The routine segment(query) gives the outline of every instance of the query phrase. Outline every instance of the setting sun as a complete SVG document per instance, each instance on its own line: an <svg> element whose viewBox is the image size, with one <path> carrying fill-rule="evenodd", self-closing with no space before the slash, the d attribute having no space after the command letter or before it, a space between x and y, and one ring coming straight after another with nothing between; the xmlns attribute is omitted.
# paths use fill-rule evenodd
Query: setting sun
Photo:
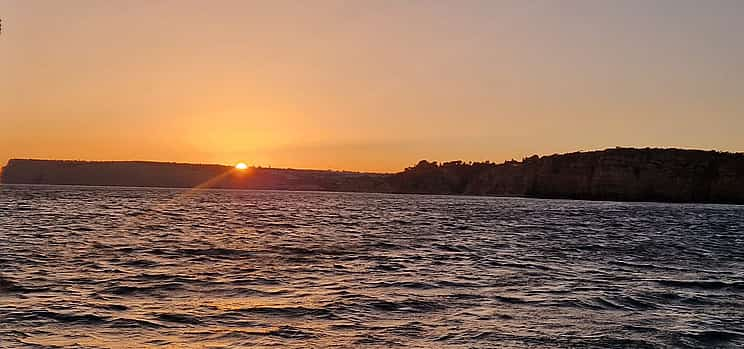
<svg viewBox="0 0 744 349"><path fill-rule="evenodd" d="M28 347L125 347L129 349L278 346L290 349L340 347L500 348L667 348L744 347L744 102L744 0L563 0L421 0L403 1L355 0L294 1L0 0L0 249L0 349Z"/></svg>

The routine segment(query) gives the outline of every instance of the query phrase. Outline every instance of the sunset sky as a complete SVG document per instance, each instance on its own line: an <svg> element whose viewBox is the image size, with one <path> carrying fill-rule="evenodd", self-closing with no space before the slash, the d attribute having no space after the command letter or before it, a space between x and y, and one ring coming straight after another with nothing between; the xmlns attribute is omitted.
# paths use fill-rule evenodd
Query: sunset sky
<svg viewBox="0 0 744 349"><path fill-rule="evenodd" d="M146 160L232 164L240 161L261 166L376 171L397 171L420 160L506 160L525 156L622 146L658 146L744 151L744 1L641 0L613 1L498 1L360 1L58 1L0 0L0 163L12 157L99 160Z"/></svg>

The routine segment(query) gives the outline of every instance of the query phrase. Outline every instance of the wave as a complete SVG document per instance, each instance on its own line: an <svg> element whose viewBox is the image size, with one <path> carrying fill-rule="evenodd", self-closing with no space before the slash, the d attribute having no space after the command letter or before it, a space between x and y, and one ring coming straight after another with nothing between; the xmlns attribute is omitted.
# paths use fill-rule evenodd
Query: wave
<svg viewBox="0 0 744 349"><path fill-rule="evenodd" d="M106 325L113 328L137 329L140 328L148 328L155 329L165 327L161 325L154 322L141 319L121 318L116 318L107 322Z"/></svg>
<svg viewBox="0 0 744 349"><path fill-rule="evenodd" d="M21 292L25 291L25 289L17 284L16 283L4 278L0 277L0 294L5 293L12 293Z"/></svg>
<svg viewBox="0 0 744 349"><path fill-rule="evenodd" d="M255 314L285 317L313 317L326 318L332 315L331 311L327 309L321 308L293 307L284 307L263 306L259 307L243 308L231 311L227 313Z"/></svg>
<svg viewBox="0 0 744 349"><path fill-rule="evenodd" d="M282 326L270 331L265 334L272 336L289 339L299 340L303 340L317 337L312 333L295 327L289 326Z"/></svg>
<svg viewBox="0 0 744 349"><path fill-rule="evenodd" d="M649 310L658 308L658 305L630 296L617 296L615 297L603 296L594 297L585 299L576 299L567 301L559 302L559 305L566 305L584 309L605 310L641 311Z"/></svg>
<svg viewBox="0 0 744 349"><path fill-rule="evenodd" d="M701 344L708 346L719 346L723 344L730 343L740 339L744 339L744 333L731 331L715 330L704 330L704 331L681 333L685 336L693 339Z"/></svg>
<svg viewBox="0 0 744 349"><path fill-rule="evenodd" d="M369 284L369 287L376 288L403 288L423 290L435 289L440 287L436 285L431 283L417 282L411 281L407 281L387 282L383 281Z"/></svg>
<svg viewBox="0 0 744 349"><path fill-rule="evenodd" d="M71 313L65 313L47 310L32 310L30 311L25 311L11 314L5 318L8 319L12 319L16 321L30 321L50 319L62 323L72 323L94 325L99 325L106 322L108 317L85 313L81 314Z"/></svg>
<svg viewBox="0 0 744 349"><path fill-rule="evenodd" d="M662 279L654 280L661 285L682 288L687 288L711 290L723 290L727 289L739 291L744 289L744 281L738 281L732 282L716 280L680 280Z"/></svg>
<svg viewBox="0 0 744 349"><path fill-rule="evenodd" d="M202 323L197 317L186 314L170 313L164 313L160 314L156 314L154 317L161 321L174 323L196 325Z"/></svg>
<svg viewBox="0 0 744 349"><path fill-rule="evenodd" d="M401 301L391 301L378 299L361 303L359 304L365 307L380 311L391 312L416 313L429 312L443 309L446 306L440 302L432 301L427 301L412 299L408 299Z"/></svg>
<svg viewBox="0 0 744 349"><path fill-rule="evenodd" d="M18 284L18 283L2 277L0 277L0 294L20 294L41 293L46 292L52 290L48 287L40 286L26 286Z"/></svg>
<svg viewBox="0 0 744 349"><path fill-rule="evenodd" d="M164 283L151 286L127 286L129 285L114 286L103 289L101 293L122 296L127 296L137 294L155 295L181 289L183 288L183 284L179 283Z"/></svg>

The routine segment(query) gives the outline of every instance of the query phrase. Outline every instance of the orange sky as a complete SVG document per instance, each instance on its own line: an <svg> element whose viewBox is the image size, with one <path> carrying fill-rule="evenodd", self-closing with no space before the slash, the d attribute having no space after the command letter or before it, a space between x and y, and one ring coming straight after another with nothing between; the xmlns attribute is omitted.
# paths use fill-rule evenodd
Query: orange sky
<svg viewBox="0 0 744 349"><path fill-rule="evenodd" d="M592 1L326 1L132 1L62 1L0 0L3 33L0 37L0 163L12 157L101 160L147 160L231 164L240 161L261 166L382 171L396 171L421 160L503 160L530 155L625 146L660 146L744 151L744 20L744 2L723 0L700 3L692 0L600 2Z"/></svg>

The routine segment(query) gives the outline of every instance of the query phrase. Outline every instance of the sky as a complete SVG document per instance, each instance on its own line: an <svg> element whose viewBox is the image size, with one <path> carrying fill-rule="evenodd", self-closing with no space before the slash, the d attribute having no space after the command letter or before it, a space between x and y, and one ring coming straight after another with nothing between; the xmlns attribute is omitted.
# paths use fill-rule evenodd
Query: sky
<svg viewBox="0 0 744 349"><path fill-rule="evenodd" d="M395 172L422 160L502 161L530 156L622 146L691 148L744 152L744 0L509 1L285 0L249 1L78 1L0 0L0 164L12 158L104 160L142 160L230 164L241 162L261 166Z"/></svg>

